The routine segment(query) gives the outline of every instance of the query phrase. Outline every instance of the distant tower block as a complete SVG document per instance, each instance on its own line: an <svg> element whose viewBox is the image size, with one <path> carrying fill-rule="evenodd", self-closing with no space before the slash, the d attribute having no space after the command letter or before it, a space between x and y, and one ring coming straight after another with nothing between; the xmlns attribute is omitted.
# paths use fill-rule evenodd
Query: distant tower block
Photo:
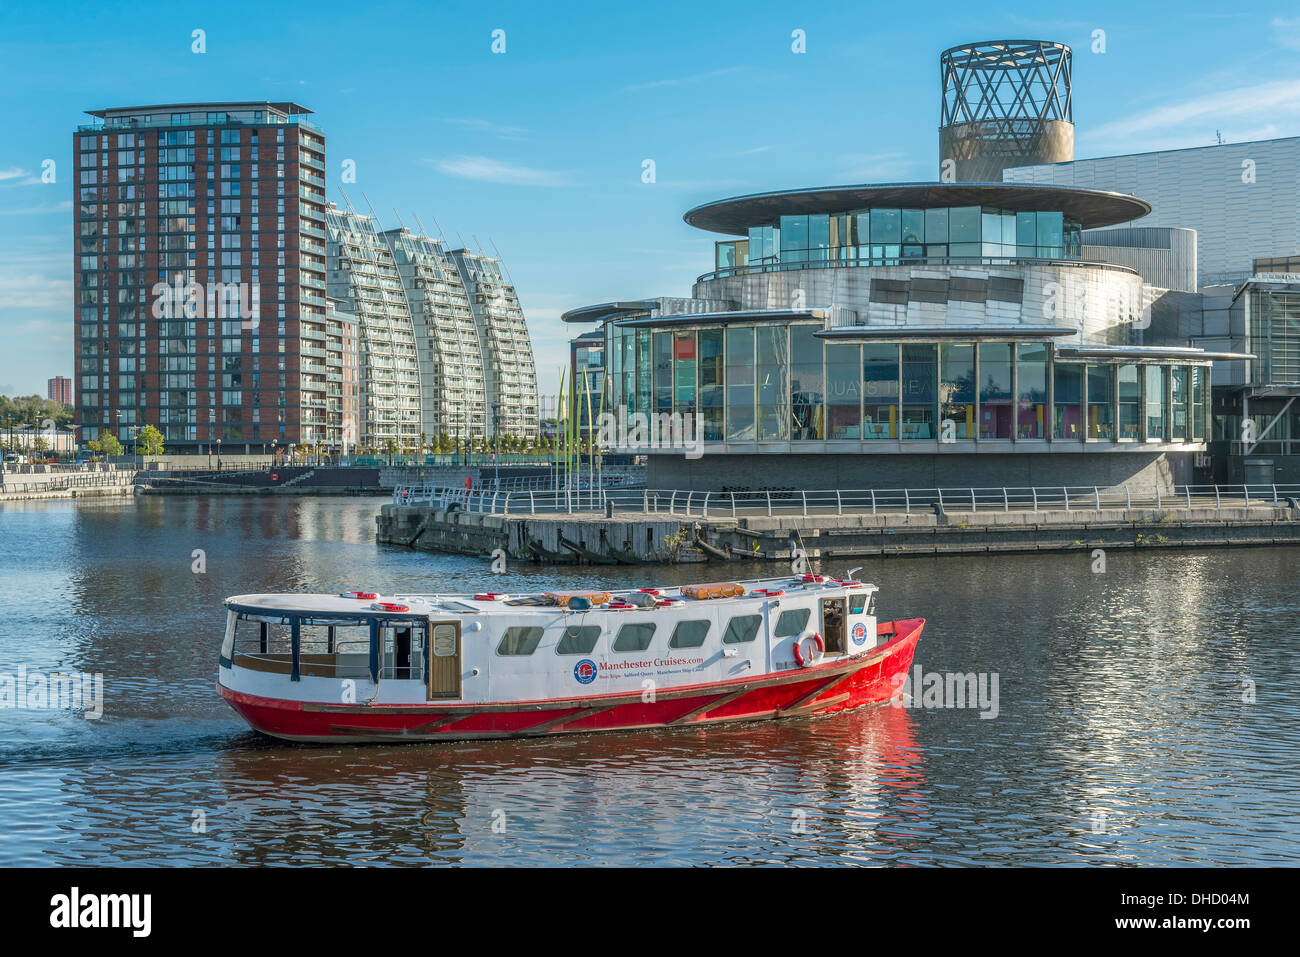
<svg viewBox="0 0 1300 957"><path fill-rule="evenodd" d="M941 54L942 108L940 132L940 177L965 182L1001 182L1004 168L1074 160L1071 88L1072 51L1062 43L1032 40L1002 40L968 44L948 49Z"/></svg>

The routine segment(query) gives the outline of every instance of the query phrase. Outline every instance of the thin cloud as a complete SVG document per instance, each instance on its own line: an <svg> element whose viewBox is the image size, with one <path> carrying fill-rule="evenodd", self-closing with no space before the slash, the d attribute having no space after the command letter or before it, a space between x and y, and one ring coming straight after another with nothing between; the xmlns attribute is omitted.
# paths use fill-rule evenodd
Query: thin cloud
<svg viewBox="0 0 1300 957"><path fill-rule="evenodd" d="M0 301L6 311L16 308L27 309L59 309L71 302L73 288L70 280L29 273L18 274L0 273Z"/></svg>
<svg viewBox="0 0 1300 957"><path fill-rule="evenodd" d="M528 128L498 124L482 118L468 117L446 117L444 121L466 129L484 133L500 139L511 140L516 140L527 136L530 132Z"/></svg>
<svg viewBox="0 0 1300 957"><path fill-rule="evenodd" d="M0 181L3 181L31 175L28 170L17 167L7 169L0 169Z"/></svg>
<svg viewBox="0 0 1300 957"><path fill-rule="evenodd" d="M1283 48L1295 51L1300 51L1300 18L1279 18L1272 19L1270 24L1275 42Z"/></svg>
<svg viewBox="0 0 1300 957"><path fill-rule="evenodd" d="M0 208L0 216L7 215L41 215L63 213L71 209L73 205L71 201L63 201L56 204L50 204L34 207L15 209L6 209Z"/></svg>
<svg viewBox="0 0 1300 957"><path fill-rule="evenodd" d="M835 177L842 182L884 182L897 181L914 178L918 170L919 159L912 154L900 151L872 154L849 154L839 157L840 168Z"/></svg>
<svg viewBox="0 0 1300 957"><path fill-rule="evenodd" d="M738 66L719 69L704 73L695 74L676 78L669 78L625 86L622 92L633 92L659 88L683 85L732 74L743 71L746 67Z"/></svg>
<svg viewBox="0 0 1300 957"><path fill-rule="evenodd" d="M1300 79L1270 82L1203 95L1188 100L1151 109L1092 129L1083 137L1090 141L1120 141L1131 142L1132 138L1162 131L1173 132L1178 127L1197 122L1203 128L1211 124L1221 124L1230 119L1251 123L1272 121L1284 116L1300 114Z"/></svg>
<svg viewBox="0 0 1300 957"><path fill-rule="evenodd" d="M429 161L437 169L446 175L464 179L510 185L543 186L560 186L569 184L569 177L564 173L512 164L486 156L457 156Z"/></svg>

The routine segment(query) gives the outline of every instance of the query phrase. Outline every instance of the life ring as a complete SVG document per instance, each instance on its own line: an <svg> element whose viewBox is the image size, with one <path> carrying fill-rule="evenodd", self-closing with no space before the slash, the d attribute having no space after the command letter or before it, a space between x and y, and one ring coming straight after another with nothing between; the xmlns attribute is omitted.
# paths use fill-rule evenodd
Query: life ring
<svg viewBox="0 0 1300 957"><path fill-rule="evenodd" d="M802 645L806 638L797 639L794 644L794 656L798 665L804 668L809 667L816 663L816 659L821 657L825 651L825 645L820 633L815 632L810 636L816 647L815 657L811 654L806 660L803 654Z"/></svg>

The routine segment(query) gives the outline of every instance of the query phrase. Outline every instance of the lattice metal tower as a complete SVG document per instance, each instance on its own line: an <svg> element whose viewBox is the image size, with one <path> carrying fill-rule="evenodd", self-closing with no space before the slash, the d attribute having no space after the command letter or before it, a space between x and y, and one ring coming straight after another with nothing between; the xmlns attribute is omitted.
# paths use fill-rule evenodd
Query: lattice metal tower
<svg viewBox="0 0 1300 957"><path fill-rule="evenodd" d="M1004 168L1067 161L1074 159L1071 89L1072 50L1066 44L1036 40L997 40L952 47L941 54L942 110L940 132L940 178L947 181L1000 182Z"/></svg>

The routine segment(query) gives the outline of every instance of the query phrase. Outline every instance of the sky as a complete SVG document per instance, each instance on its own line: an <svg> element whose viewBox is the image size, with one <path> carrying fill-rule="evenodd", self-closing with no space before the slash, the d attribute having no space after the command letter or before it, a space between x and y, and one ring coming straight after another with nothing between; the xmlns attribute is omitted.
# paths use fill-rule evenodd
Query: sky
<svg viewBox="0 0 1300 957"><path fill-rule="evenodd" d="M957 3L375 3L347 2L59 4L7 2L0 6L0 394L44 392L47 377L73 374L72 135L89 109L166 103L247 100L295 101L308 107L327 135L328 197L338 202L341 164L353 161L358 181L345 187L355 206L374 207L384 226L437 223L451 243L498 249L518 290L535 346L541 392L554 393L570 337L589 327L567 327L558 316L576 306L618 299L689 295L694 278L712 268L714 236L684 225L681 214L702 202L768 189L937 179L941 50L987 39L1048 39L1072 45L1077 158L1300 134L1300 5L1207 2L989 5ZM195 30L203 30L205 53L193 52ZM654 162L654 182L642 181L646 159ZM803 33L805 52L795 52L795 30ZM41 181L52 159L55 182Z"/></svg>

